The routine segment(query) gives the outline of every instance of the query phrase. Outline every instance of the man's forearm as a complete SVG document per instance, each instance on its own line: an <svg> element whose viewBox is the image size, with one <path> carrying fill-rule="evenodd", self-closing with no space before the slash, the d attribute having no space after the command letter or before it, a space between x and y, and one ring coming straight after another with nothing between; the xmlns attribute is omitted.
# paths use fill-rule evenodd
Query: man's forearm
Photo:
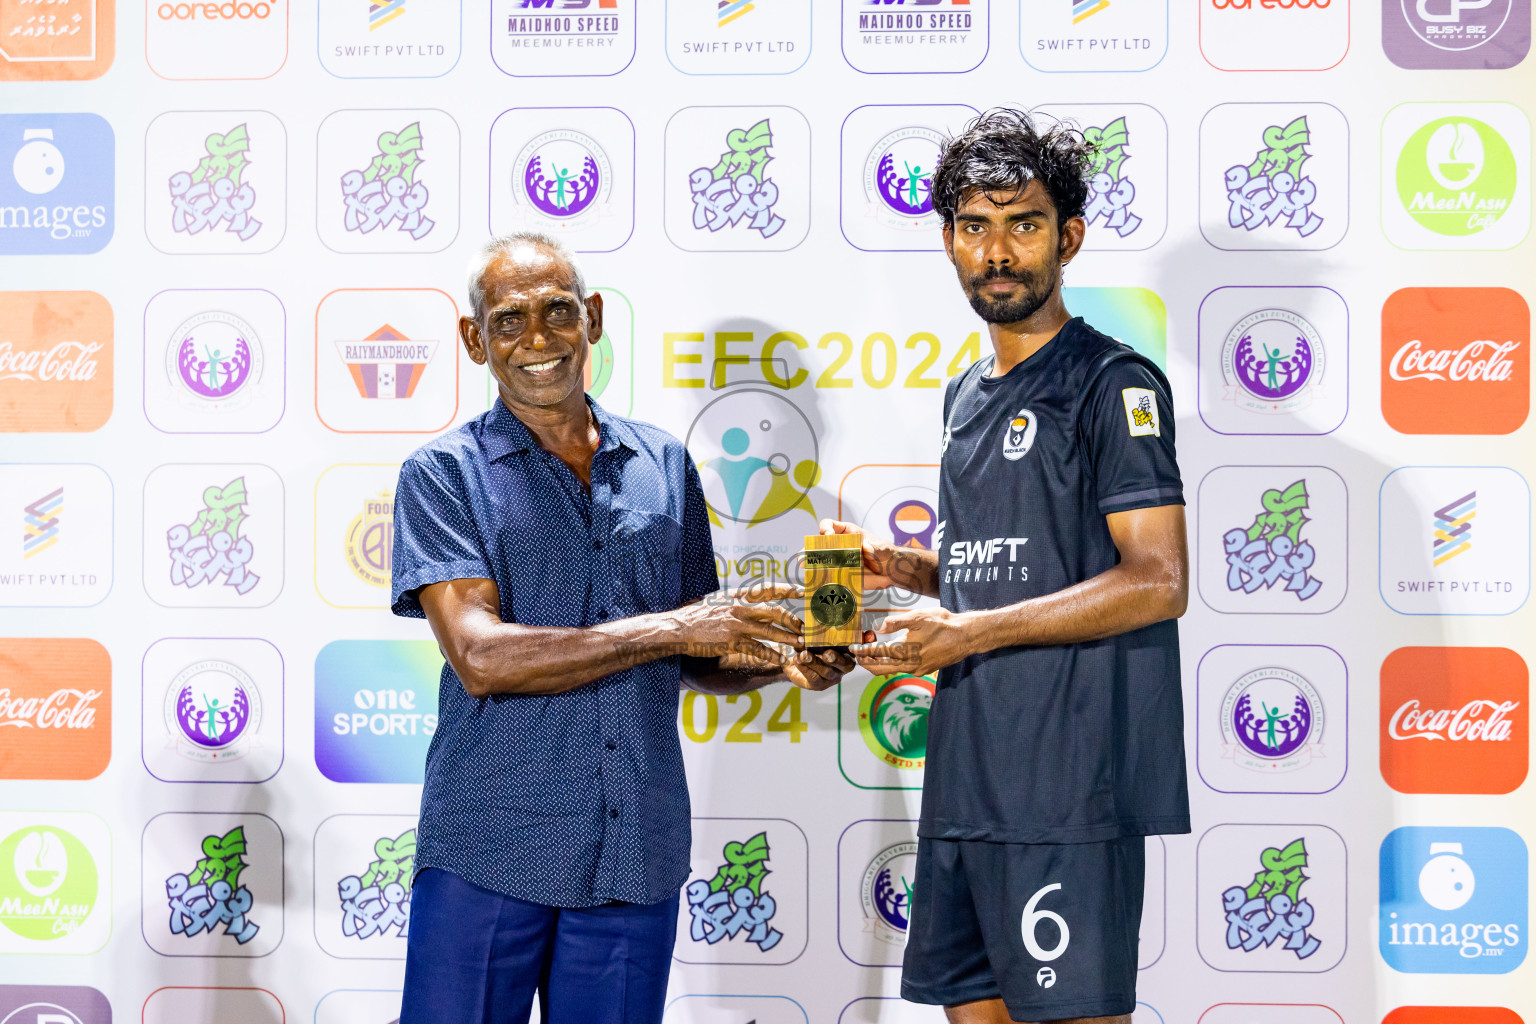
<svg viewBox="0 0 1536 1024"><path fill-rule="evenodd" d="M726 696L748 692L776 682L785 681L786 677L781 667L770 665L730 667L731 658L701 658L685 654L682 661L682 683L686 688L702 693Z"/></svg>
<svg viewBox="0 0 1536 1024"><path fill-rule="evenodd" d="M547 695L571 690L619 671L675 654L687 653L688 643L680 640L676 623L665 613L652 613L581 628L533 627L515 623L498 623L481 631L454 664L467 691L477 697L501 694Z"/></svg>
<svg viewBox="0 0 1536 1024"><path fill-rule="evenodd" d="M1182 614L1187 603L1186 580L1163 568L1133 569L1123 563L1077 585L1049 594L1000 608L963 613L973 654L1010 646L1042 646L1088 642L1125 633Z"/></svg>

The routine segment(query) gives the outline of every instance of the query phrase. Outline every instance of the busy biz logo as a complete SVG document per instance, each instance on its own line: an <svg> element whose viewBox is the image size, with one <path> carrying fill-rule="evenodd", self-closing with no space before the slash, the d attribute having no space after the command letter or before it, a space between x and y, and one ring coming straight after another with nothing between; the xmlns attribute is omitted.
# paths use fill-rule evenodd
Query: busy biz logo
<svg viewBox="0 0 1536 1024"><path fill-rule="evenodd" d="M1348 227L1348 125L1339 109L1327 104L1226 104L1216 106L1201 119L1200 212L1202 234L1213 245L1227 250L1326 249L1340 242ZM1258 144L1244 152L1244 138Z"/></svg>
<svg viewBox="0 0 1536 1024"><path fill-rule="evenodd" d="M341 958L404 959L409 932L412 887L416 871L417 831L415 818L409 816L339 814L324 820L314 836L315 938L327 954ZM399 994L395 993L393 1015L399 1015Z"/></svg>
<svg viewBox="0 0 1536 1024"><path fill-rule="evenodd" d="M777 251L792 248L805 238L809 224L809 127L803 116L786 108L693 107L679 112L668 122L666 175L668 186L665 217L668 235L680 248L691 251ZM706 149L711 138L719 149Z"/></svg>
<svg viewBox="0 0 1536 1024"><path fill-rule="evenodd" d="M769 873L770 850L766 832L760 832L743 841L727 842L721 851L723 861L712 877L695 879L684 889L690 919L689 940L712 945L721 941L739 939L766 954L783 940L783 933L772 924L777 908L776 902L764 884Z"/></svg>
<svg viewBox="0 0 1536 1024"><path fill-rule="evenodd" d="M153 247L168 253L257 253L269 251L282 239L286 217L286 133L274 115L260 111L167 112L151 121L145 136L145 230Z"/></svg>
<svg viewBox="0 0 1536 1024"><path fill-rule="evenodd" d="M416 830L412 827L396 836L382 836L373 845L373 857L360 874L348 874L336 884L341 914L341 935L345 938L365 941L378 937L408 938L411 890L415 872Z"/></svg>
<svg viewBox="0 0 1536 1024"><path fill-rule="evenodd" d="M1090 250L1138 251L1155 245L1167 231L1168 129L1162 115L1149 105L1123 104L1049 104L1036 108L1035 114L1060 121L1064 119L1080 126L1085 140L1094 146L1089 158L1088 196L1084 216L1090 227L1083 246Z"/></svg>
<svg viewBox="0 0 1536 1024"><path fill-rule="evenodd" d="M175 80L244 80L269 78L287 62L289 10L288 0L148 0L145 6L145 56L150 67L159 77Z"/></svg>
<svg viewBox="0 0 1536 1024"><path fill-rule="evenodd" d="M779 199L778 186L765 170L772 159L773 136L770 121L766 118L745 129L732 129L725 137L726 147L713 167L699 167L689 174L689 185L694 207L692 225L694 229L715 232L727 227L756 231L764 239L770 238L784 228L785 220L773 210Z"/></svg>
<svg viewBox="0 0 1536 1024"><path fill-rule="evenodd" d="M1020 17L1020 48L1027 63L1037 70L1049 72L1116 71L1143 71L1159 64L1168 49L1168 8L1166 3L1117 0L1050 0L1028 7L1026 16Z"/></svg>
<svg viewBox="0 0 1536 1024"><path fill-rule="evenodd" d="M189 589L220 583L243 596L251 592L262 578L247 568L257 551L249 536L241 536L241 527L248 515L246 508L247 497L244 477L237 477L222 485L211 485L203 490L202 503L189 523L173 525L167 534L166 543L169 551L171 584Z"/></svg>
<svg viewBox="0 0 1536 1024"><path fill-rule="evenodd" d="M94 641L79 639L10 638L0 642L0 764L0 779L89 779L99 776L111 758L111 662L106 650Z"/></svg>
<svg viewBox="0 0 1536 1024"><path fill-rule="evenodd" d="M1342 840L1335 831L1320 825L1244 824L1215 826L1202 836L1197 852L1197 943L1202 959L1217 971L1319 973L1335 967L1344 956L1347 932L1347 855Z"/></svg>
<svg viewBox="0 0 1536 1024"><path fill-rule="evenodd" d="M318 50L321 63L333 76L349 78L384 77L424 78L441 76L456 66L461 49L462 4L455 0L354 0L318 6Z"/></svg>
<svg viewBox="0 0 1536 1024"><path fill-rule="evenodd" d="M0 169L0 254L83 254L101 251L114 235L115 218L114 134L106 121L93 113L41 115L0 114L0 168L9 168L9 174Z"/></svg>
<svg viewBox="0 0 1536 1024"><path fill-rule="evenodd" d="M268 955L282 940L284 868L283 835L274 820L262 814L169 813L158 814L145 825L142 837L141 893L144 937L152 949L164 956L211 956L252 957Z"/></svg>
<svg viewBox="0 0 1536 1024"><path fill-rule="evenodd" d="M153 599L165 606L259 606L271 602L281 588L282 524L281 482L273 471L263 466L214 466L182 465L159 467L145 483L145 587Z"/></svg>
<svg viewBox="0 0 1536 1024"><path fill-rule="evenodd" d="M83 813L50 813L0 812L0 948L6 954L76 954L96 952L106 943L111 927L111 877L110 838L106 824L94 815Z"/></svg>
<svg viewBox="0 0 1536 1024"><path fill-rule="evenodd" d="M457 307L445 293L433 289L347 290L332 292L323 299L316 313L316 407L322 423L337 432L427 432L444 428L458 409L458 348L441 340L457 321Z"/></svg>
<svg viewBox="0 0 1536 1024"><path fill-rule="evenodd" d="M1309 877L1306 873L1308 857L1304 838L1299 838L1281 847L1266 848L1260 856L1258 868L1249 884L1229 887L1222 892L1222 900L1227 926L1225 940L1228 948L1250 953L1257 949L1274 946L1291 952L1297 959L1304 960L1318 952L1322 941L1308 932L1318 912L1300 892Z"/></svg>
<svg viewBox="0 0 1536 1024"><path fill-rule="evenodd" d="M1341 477L1325 467L1221 467L1209 473L1200 486L1198 579L1202 598L1217 611L1233 613L1321 614L1336 608L1345 594L1347 572L1347 495Z"/></svg>
<svg viewBox="0 0 1536 1024"><path fill-rule="evenodd" d="M255 903L250 891L242 882L241 876L248 865L246 861L247 845L243 827L237 826L222 835L207 835L198 847L196 861L190 872L173 874L165 879L166 900L170 911L170 934L189 939L222 926L223 932L242 946L254 939L262 927L249 915Z"/></svg>
<svg viewBox="0 0 1536 1024"><path fill-rule="evenodd" d="M0 292L0 402L0 432L69 432L97 430L110 418L113 405L113 311L105 299L93 292Z"/></svg>
<svg viewBox="0 0 1536 1024"><path fill-rule="evenodd" d="M883 762L895 768L907 770L921 769L925 766L928 732L928 720L936 688L934 677L900 674L873 677L863 690L858 706L859 730L869 750Z"/></svg>
<svg viewBox="0 0 1536 1024"><path fill-rule="evenodd" d="M1124 165L1128 159L1129 133L1124 117L1119 117L1103 126L1090 126L1084 130L1084 137L1093 147L1089 168L1089 199L1084 216L1090 226L1103 219L1103 227L1115 231L1122 239L1135 232L1142 224L1142 219L1130 210L1135 197L1135 186L1124 173Z"/></svg>
<svg viewBox="0 0 1536 1024"><path fill-rule="evenodd" d="M1523 298L1515 291L1502 288L1409 288L1396 291L1387 300L1382 311L1381 385L1383 418L1398 432L1413 434L1507 434L1522 426L1529 411L1530 350L1530 311Z"/></svg>
<svg viewBox="0 0 1536 1024"><path fill-rule="evenodd" d="M419 242L432 231L435 223L426 213L430 196L425 184L417 180L417 172L424 159L422 134L419 122L413 122L397 132L384 131L376 140L377 151L372 155L366 168L348 170L341 178L340 188L345 206L343 225L346 231L365 235L372 231L394 229Z"/></svg>
<svg viewBox="0 0 1536 1024"><path fill-rule="evenodd" d="M1311 542L1300 535L1309 521L1307 483L1303 477L1284 488L1267 489L1260 498L1261 509L1251 525L1228 530L1223 536L1228 568L1226 586L1229 591L1249 594L1283 584L1281 589L1294 594L1298 601L1308 601L1322 589L1323 581L1309 574L1317 557Z"/></svg>
<svg viewBox="0 0 1536 1024"><path fill-rule="evenodd" d="M666 56L677 70L694 75L785 74L800 68L809 57L811 36L811 0L773 0L769 2L745 0L667 0L665 34Z"/></svg>
<svg viewBox="0 0 1536 1024"><path fill-rule="evenodd" d="M1324 756L1325 707L1317 690L1306 677L1288 668L1266 667L1247 672L1232 683L1223 697L1220 712L1220 732L1224 755L1248 771L1269 774L1293 772L1308 767L1314 758Z"/></svg>
<svg viewBox="0 0 1536 1024"><path fill-rule="evenodd" d="M0 1021L4 1024L111 1024L111 1007L105 996L94 988L81 986L0 985Z"/></svg>
<svg viewBox="0 0 1536 1024"><path fill-rule="evenodd" d="M504 73L521 76L613 75L627 67L635 52L637 6L630 0L494 0L491 7L492 59Z"/></svg>
<svg viewBox="0 0 1536 1024"><path fill-rule="evenodd" d="M113 492L110 480L100 468L88 465L0 464L0 492L32 498L12 506L19 528L12 543L0 548L0 606L90 606L102 600L112 587Z"/></svg>
<svg viewBox="0 0 1536 1024"><path fill-rule="evenodd" d="M1199 11L1200 49L1207 63L1222 70L1260 70L1283 71L1322 70L1337 66L1350 48L1350 0L1200 0Z"/></svg>
<svg viewBox="0 0 1536 1024"><path fill-rule="evenodd" d="M315 761L321 773L335 782L390 782L421 784L427 748L438 724L437 699L443 657L433 641L364 641L338 640L324 646L315 660Z"/></svg>
<svg viewBox="0 0 1536 1024"><path fill-rule="evenodd" d="M1527 55L1530 46L1531 10L1529 0L1390 0L1382 5L1382 36L1384 53L1398 66L1411 69L1501 69L1515 66Z"/></svg>
<svg viewBox="0 0 1536 1024"><path fill-rule="evenodd" d="M430 252L443 250L457 235L459 213L460 149L458 124L442 110L342 110L329 115L321 123L317 137L317 232L325 246L337 252Z"/></svg>
<svg viewBox="0 0 1536 1024"><path fill-rule="evenodd" d="M1397 649L1384 660L1381 670L1380 739L1381 775L1396 791L1410 793L1508 793L1522 785L1528 771L1529 677L1525 662L1516 652L1503 648L1454 648L1410 647Z"/></svg>
<svg viewBox="0 0 1536 1024"><path fill-rule="evenodd" d="M0 6L0 82L32 80L76 81L97 78L112 64L115 42L115 0L54 0L45 6L12 0Z"/></svg>
<svg viewBox="0 0 1536 1024"><path fill-rule="evenodd" d="M857 70L868 73L959 73L975 69L985 57L989 46L990 0L842 0L842 48L846 60Z"/></svg>
<svg viewBox="0 0 1536 1024"><path fill-rule="evenodd" d="M1527 848L1517 833L1503 828L1455 827L1402 827L1388 834L1380 850L1379 947L1383 959L1396 970L1412 973L1501 974L1515 970L1525 959L1527 911Z"/></svg>
<svg viewBox="0 0 1536 1024"><path fill-rule="evenodd" d="M905 841L884 848L871 859L864 871L860 888L860 898L864 916L864 929L880 942L899 947L906 944L913 900L913 881L916 876L917 842Z"/></svg>
<svg viewBox="0 0 1536 1024"><path fill-rule="evenodd" d="M1317 186L1302 170L1309 157L1310 134L1304 114L1284 126L1272 125L1263 131L1263 144L1249 164L1232 166L1226 173L1228 223L1231 228L1251 232L1261 227L1276 224L1305 238L1319 229L1324 221L1311 208L1317 197Z"/></svg>
<svg viewBox="0 0 1536 1024"><path fill-rule="evenodd" d="M1521 475L1502 467L1407 467L1393 471L1382 484L1380 500L1380 588L1386 603L1403 614L1507 614L1522 606L1529 591L1529 489Z"/></svg>

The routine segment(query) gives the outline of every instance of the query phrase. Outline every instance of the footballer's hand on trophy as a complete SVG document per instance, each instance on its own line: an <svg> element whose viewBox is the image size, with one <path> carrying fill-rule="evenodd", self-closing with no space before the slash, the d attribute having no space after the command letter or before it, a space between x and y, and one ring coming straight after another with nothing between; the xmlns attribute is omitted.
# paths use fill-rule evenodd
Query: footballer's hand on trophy
<svg viewBox="0 0 1536 1024"><path fill-rule="evenodd" d="M850 646L849 651L859 665L875 675L902 673L923 676L960 661L976 651L970 635L971 621L966 615L939 608L922 608L889 613L876 626L877 632L865 631L865 643ZM877 634L889 636L904 631L906 636L898 640L878 641Z"/></svg>
<svg viewBox="0 0 1536 1024"><path fill-rule="evenodd" d="M818 650L798 652L793 659L784 665L782 670L786 678L793 684L806 690L821 691L838 684L846 673L856 667L855 660L847 653L835 647Z"/></svg>
<svg viewBox="0 0 1536 1024"><path fill-rule="evenodd" d="M855 524L825 518L819 522L820 534L825 535L843 534L860 536L863 574L863 586L866 591L880 590L893 586L901 586L905 574L901 573L902 565L901 550L890 544L879 540L867 534Z"/></svg>

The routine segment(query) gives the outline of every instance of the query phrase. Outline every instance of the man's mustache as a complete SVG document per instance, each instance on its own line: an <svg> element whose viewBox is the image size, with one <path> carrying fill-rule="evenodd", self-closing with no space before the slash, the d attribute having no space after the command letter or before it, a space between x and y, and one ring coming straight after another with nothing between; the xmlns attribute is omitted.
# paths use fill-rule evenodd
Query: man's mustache
<svg viewBox="0 0 1536 1024"><path fill-rule="evenodd" d="M971 280L973 285L979 285L986 282L1000 279L1023 284L1031 284L1034 280L1034 275L1026 270L1015 271L1006 267L989 266L985 273L973 276Z"/></svg>

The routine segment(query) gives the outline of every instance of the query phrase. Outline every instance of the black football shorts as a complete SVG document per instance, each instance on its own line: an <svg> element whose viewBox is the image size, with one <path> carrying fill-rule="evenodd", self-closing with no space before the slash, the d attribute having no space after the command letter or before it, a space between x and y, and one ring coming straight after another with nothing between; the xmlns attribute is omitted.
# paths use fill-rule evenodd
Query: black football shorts
<svg viewBox="0 0 1536 1024"><path fill-rule="evenodd" d="M919 839L911 915L901 981L902 997L917 1003L951 1005L1001 997L1014 1020L1035 1021L1128 1014L1134 1011L1139 932L1145 878L1145 837L1135 836L1091 844L1021 844Z"/></svg>

